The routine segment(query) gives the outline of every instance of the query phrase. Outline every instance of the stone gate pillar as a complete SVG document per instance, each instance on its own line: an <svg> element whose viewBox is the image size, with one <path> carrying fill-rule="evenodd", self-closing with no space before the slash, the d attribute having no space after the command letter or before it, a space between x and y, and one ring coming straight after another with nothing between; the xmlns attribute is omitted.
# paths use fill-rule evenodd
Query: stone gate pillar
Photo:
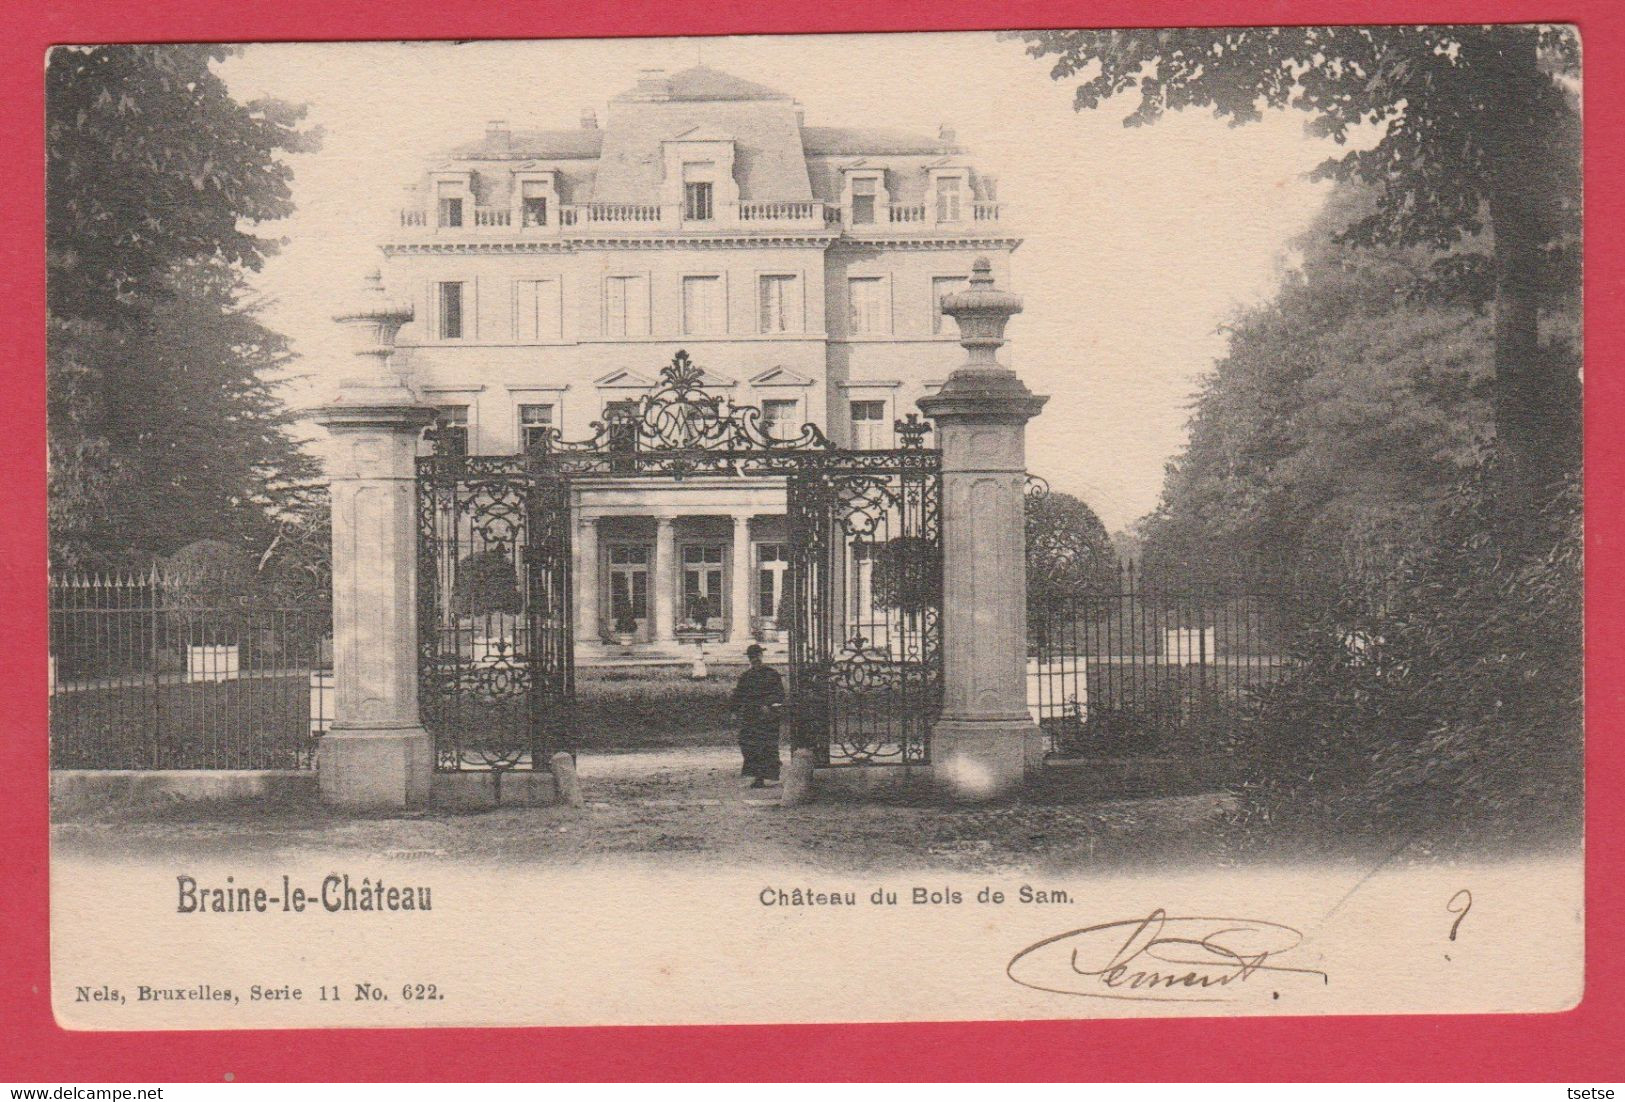
<svg viewBox="0 0 1625 1102"><path fill-rule="evenodd" d="M416 440L434 415L389 364L397 331L412 318L412 307L389 301L375 272L359 305L334 319L353 330L364 373L341 382L339 396L316 416L334 437L330 462L334 639L335 719L318 750L319 790L324 801L361 810L418 807L428 804L433 765L432 742L420 723L417 692L416 563L417 540L415 466Z"/></svg>
<svg viewBox="0 0 1625 1102"><path fill-rule="evenodd" d="M1024 424L1039 412L1048 397L1033 395L1014 373L998 364L996 357L1008 319L1023 308L1019 297L995 289L988 259L975 260L968 289L944 297L942 310L957 320L968 359L935 394L919 400L918 407L935 424L942 460L944 708L931 736L932 775L959 799L991 799L1013 792L1042 757L1042 738L1026 707L1025 451Z"/></svg>

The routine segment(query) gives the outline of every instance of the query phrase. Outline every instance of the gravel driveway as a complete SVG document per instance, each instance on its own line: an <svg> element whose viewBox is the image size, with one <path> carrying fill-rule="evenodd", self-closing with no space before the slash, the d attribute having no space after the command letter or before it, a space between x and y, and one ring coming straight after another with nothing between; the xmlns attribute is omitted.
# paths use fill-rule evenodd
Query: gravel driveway
<svg viewBox="0 0 1625 1102"><path fill-rule="evenodd" d="M1215 792L1119 799L1093 798L1028 800L984 807L950 806L901 794L864 798L829 794L806 806L786 808L777 803L778 789L741 789L738 751L731 748L705 747L581 756L579 772L587 804L583 807L504 807L472 814L429 812L370 818L340 817L317 805L272 809L236 805L163 811L111 811L96 820L57 823L54 844L79 856L209 856L352 853L571 864L638 858L850 871L921 868L974 871L1045 871L1184 858L1212 848L1215 827L1233 804L1228 794Z"/></svg>

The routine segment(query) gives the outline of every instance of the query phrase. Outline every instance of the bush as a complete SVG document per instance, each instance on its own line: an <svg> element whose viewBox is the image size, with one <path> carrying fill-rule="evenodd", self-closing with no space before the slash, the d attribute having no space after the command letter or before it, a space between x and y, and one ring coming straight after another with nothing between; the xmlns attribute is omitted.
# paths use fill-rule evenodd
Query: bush
<svg viewBox="0 0 1625 1102"><path fill-rule="evenodd" d="M1582 786L1582 587L1581 498L1577 481L1562 486L1534 516L1503 516L1495 469L1486 464L1443 508L1435 538L1387 579L1355 580L1298 635L1290 676L1260 692L1251 713L1249 808L1274 824L1384 837L1411 831L1439 841L1495 845L1574 831L1578 827Z"/></svg>

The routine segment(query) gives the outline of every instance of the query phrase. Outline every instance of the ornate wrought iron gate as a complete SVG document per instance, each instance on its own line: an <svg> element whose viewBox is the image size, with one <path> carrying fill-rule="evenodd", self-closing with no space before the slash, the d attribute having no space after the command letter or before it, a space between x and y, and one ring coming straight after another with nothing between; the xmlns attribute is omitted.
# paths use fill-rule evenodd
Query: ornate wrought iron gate
<svg viewBox="0 0 1625 1102"><path fill-rule="evenodd" d="M565 476L544 457L473 457L452 453L419 459L419 668L421 716L435 740L437 768L442 771L545 770L554 752L573 749L574 692L569 488Z"/></svg>
<svg viewBox="0 0 1625 1102"><path fill-rule="evenodd" d="M702 371L679 351L655 390L612 412L586 441L562 441L554 429L525 456L468 456L455 452L419 459L419 675L421 716L435 738L437 768L443 771L546 769L554 752L575 749L570 480L717 475L785 477L787 487L790 719L795 745L816 748L824 765L924 764L942 693L941 628L940 453L922 446L929 427L912 414L896 426L902 446L892 450L837 451L812 424L790 439L764 425L760 410L704 391Z"/></svg>
<svg viewBox="0 0 1625 1102"><path fill-rule="evenodd" d="M824 461L793 472L788 479L788 530L790 549L790 719L795 746L815 749L826 766L928 763L929 733L942 702L941 610L940 453L920 446L925 427L912 416L897 425L906 447L893 451L831 453Z"/></svg>

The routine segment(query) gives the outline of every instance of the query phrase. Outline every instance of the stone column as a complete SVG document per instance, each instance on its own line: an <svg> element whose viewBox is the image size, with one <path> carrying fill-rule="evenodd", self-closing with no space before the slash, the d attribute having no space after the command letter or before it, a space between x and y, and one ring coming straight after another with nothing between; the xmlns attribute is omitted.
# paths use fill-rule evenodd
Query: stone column
<svg viewBox="0 0 1625 1102"><path fill-rule="evenodd" d="M598 573L599 559L596 517L581 516L578 522L577 555L575 593L578 627L578 639L592 643L600 642L599 615L599 582Z"/></svg>
<svg viewBox="0 0 1625 1102"><path fill-rule="evenodd" d="M654 599L652 640L657 643L668 643L674 641L676 578L674 516L658 516L657 521L657 533L653 563L651 567Z"/></svg>
<svg viewBox="0 0 1625 1102"><path fill-rule="evenodd" d="M334 319L353 330L366 373L342 382L337 400L320 410L317 418L335 438L330 467L332 508L335 720L318 749L319 790L324 801L351 808L395 809L427 805L433 766L432 742L419 719L417 688L417 540L415 461L417 436L434 416L389 363L396 333L412 316L411 306L389 302L375 273L360 306Z"/></svg>
<svg viewBox="0 0 1625 1102"><path fill-rule="evenodd" d="M751 560L750 515L733 516L732 576L731 581L729 643L746 643L751 637L752 611L750 601L752 564Z"/></svg>
<svg viewBox="0 0 1625 1102"><path fill-rule="evenodd" d="M943 463L943 601L944 709L932 732L933 776L959 799L991 799L1014 792L1042 757L1042 736L1027 712L1025 686L1026 616L1024 487L1025 479L1024 427L1048 399L1033 395L1013 372L996 363L1007 319L1022 309L1019 297L994 289L989 261L981 257L974 263L968 290L944 297L944 312L956 317L969 358L936 393L917 402L923 413L934 422Z"/></svg>

